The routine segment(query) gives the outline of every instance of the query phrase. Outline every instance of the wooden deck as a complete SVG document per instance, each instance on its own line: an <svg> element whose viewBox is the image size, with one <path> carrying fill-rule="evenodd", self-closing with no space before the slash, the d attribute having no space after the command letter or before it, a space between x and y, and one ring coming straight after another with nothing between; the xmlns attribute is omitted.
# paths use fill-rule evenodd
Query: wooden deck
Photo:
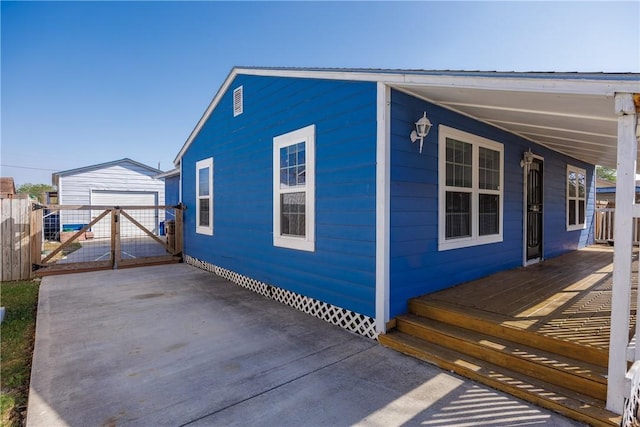
<svg viewBox="0 0 640 427"><path fill-rule="evenodd" d="M557 257L532 266L502 272L445 290L409 300L408 313L394 318L394 328L377 337L382 344L441 367L594 426L618 426L621 418L605 409L613 268L613 248L601 244ZM635 328L636 316L636 287L632 290L630 337ZM633 255L633 280L637 284L638 270L638 250Z"/></svg>
<svg viewBox="0 0 640 427"><path fill-rule="evenodd" d="M441 301L465 309L478 310L495 318L496 322L554 338L608 351L609 344L613 261L613 247L596 245L554 258L532 266L501 272L482 279L466 283L438 292L424 296L419 299ZM636 290L634 285L631 301L631 329L635 328ZM637 284L638 266L638 250L634 252L633 281Z"/></svg>

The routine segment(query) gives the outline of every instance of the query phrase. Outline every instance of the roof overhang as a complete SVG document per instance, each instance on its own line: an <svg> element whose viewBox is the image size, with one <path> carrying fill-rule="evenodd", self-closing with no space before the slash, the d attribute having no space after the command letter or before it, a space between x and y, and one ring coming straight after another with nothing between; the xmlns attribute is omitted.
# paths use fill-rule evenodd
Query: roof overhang
<svg viewBox="0 0 640 427"><path fill-rule="evenodd" d="M155 175L153 178L157 179L161 179L173 177L181 175L180 174L180 170L179 168L175 168L168 171Z"/></svg>
<svg viewBox="0 0 640 427"><path fill-rule="evenodd" d="M381 82L395 89L502 129L538 144L588 163L616 168L618 120L615 109L615 93L640 93L640 74L625 73L615 74L593 73L523 73L379 70L294 69L284 68L234 68L227 78L182 148L175 160L176 166L237 74L268 76Z"/></svg>
<svg viewBox="0 0 640 427"><path fill-rule="evenodd" d="M133 160L128 158L124 158L116 160L92 165L56 172L52 173L52 180L57 181L57 178L61 176L71 175L84 172L91 170L99 169L109 167L120 164L127 163L134 165L154 173L159 174L163 172L162 170L155 168Z"/></svg>
<svg viewBox="0 0 640 427"><path fill-rule="evenodd" d="M585 80L569 81L565 79L536 81L518 79L505 85L493 84L454 84L447 85L391 84L394 88L520 136L532 142L588 163L616 168L618 120L615 110L615 92L636 93L640 91L639 81L624 82L594 81Z"/></svg>

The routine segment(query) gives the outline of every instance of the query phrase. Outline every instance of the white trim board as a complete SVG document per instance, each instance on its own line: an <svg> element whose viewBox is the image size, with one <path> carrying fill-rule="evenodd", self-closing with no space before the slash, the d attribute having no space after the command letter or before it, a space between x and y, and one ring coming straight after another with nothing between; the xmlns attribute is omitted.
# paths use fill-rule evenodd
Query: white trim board
<svg viewBox="0 0 640 427"><path fill-rule="evenodd" d="M376 333L386 333L386 324L389 320L390 270L390 164L390 87L381 83L377 83L377 122L376 177L376 285L375 318Z"/></svg>
<svg viewBox="0 0 640 427"><path fill-rule="evenodd" d="M213 178L214 174L214 167L213 158L210 157L196 162L195 177L195 190L196 230L196 234L213 235L214 205L214 182ZM204 226L200 225L200 210L199 201L205 197L209 200L208 221L209 226ZM208 169L208 188L209 194L205 196L200 196L199 191L200 187L199 174L201 169Z"/></svg>
<svg viewBox="0 0 640 427"><path fill-rule="evenodd" d="M442 251L501 242L503 241L504 208L504 177L505 173L504 160L504 144L467 132L455 128L440 124L438 130L438 251ZM446 186L446 168L447 164L446 151L447 139L451 138L472 145L472 187ZM446 239L446 192L462 192L470 194L471 220L469 236ZM479 184L479 148L489 149L500 154L499 167L500 178L497 190L491 189L480 189ZM481 194L499 195L498 216L498 234L480 235L479 224L479 206L478 199Z"/></svg>
<svg viewBox="0 0 640 427"><path fill-rule="evenodd" d="M315 133L315 125L313 124L273 138L273 246L308 251L315 252ZM304 192L305 206L305 236L297 236L283 235L281 231L281 213L280 194ZM288 188L282 188L280 180L280 149L301 143L305 143L305 184Z"/></svg>

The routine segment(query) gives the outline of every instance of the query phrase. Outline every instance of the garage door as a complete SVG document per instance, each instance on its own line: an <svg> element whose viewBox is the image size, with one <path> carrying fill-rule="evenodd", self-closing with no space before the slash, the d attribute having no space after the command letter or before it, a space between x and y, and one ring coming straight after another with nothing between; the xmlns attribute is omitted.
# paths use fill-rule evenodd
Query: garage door
<svg viewBox="0 0 640 427"><path fill-rule="evenodd" d="M91 194L91 205L116 206L158 206L158 192L114 191L109 191L93 190ZM159 214L157 207L155 209L127 210L125 211L147 229L158 235ZM144 231L140 229L128 220L127 218L121 217L120 231L121 237L133 237L145 235ZM92 227L96 238L105 238L111 236L111 217L107 216ZM92 219L101 214L103 210L94 210L92 213Z"/></svg>

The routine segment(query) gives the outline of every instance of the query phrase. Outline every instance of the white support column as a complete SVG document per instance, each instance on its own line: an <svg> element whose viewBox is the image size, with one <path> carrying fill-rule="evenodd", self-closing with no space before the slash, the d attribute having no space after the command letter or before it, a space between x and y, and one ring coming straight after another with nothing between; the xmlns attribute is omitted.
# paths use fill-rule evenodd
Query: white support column
<svg viewBox="0 0 640 427"><path fill-rule="evenodd" d="M390 88L382 83L378 82L377 87L377 141L376 164L376 268L375 285L376 289L375 298L375 324L377 333L386 333L386 324L389 320L390 250L389 246L390 230L390 107Z"/></svg>
<svg viewBox="0 0 640 427"><path fill-rule="evenodd" d="M622 413L624 406L625 375L627 370L626 349L629 341L628 336L630 312L631 282L632 234L632 227L635 196L635 183L637 148L636 129L637 117L632 94L626 93L620 93L615 95L615 107L618 117L616 206L614 236L614 261L609 359L608 374L607 409L618 414ZM638 354L636 349L636 359L638 359Z"/></svg>

